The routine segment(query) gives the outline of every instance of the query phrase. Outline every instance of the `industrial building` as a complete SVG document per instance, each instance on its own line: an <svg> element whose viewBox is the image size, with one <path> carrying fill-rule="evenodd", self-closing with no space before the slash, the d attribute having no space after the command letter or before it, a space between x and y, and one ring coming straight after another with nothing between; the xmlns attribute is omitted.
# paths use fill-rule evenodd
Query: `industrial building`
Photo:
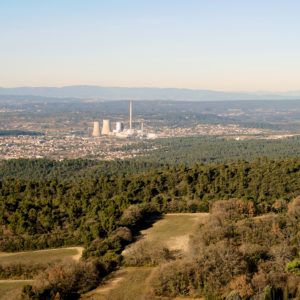
<svg viewBox="0 0 300 300"><path fill-rule="evenodd" d="M100 135L100 129L99 122L97 121L95 121L93 127L92 136L95 137L99 137Z"/></svg>
<svg viewBox="0 0 300 300"><path fill-rule="evenodd" d="M117 123L116 121L116 127L114 132L117 133L119 133L123 131L124 130L124 126L123 122L118 121Z"/></svg>
<svg viewBox="0 0 300 300"><path fill-rule="evenodd" d="M129 117L128 124L125 129L124 123L121 121L116 121L115 124L115 128L113 131L111 128L111 123L109 119L105 119L103 120L103 124L101 132L101 135L105 136L112 135L121 138L146 138L148 137L147 133L144 132L144 126L143 122L141 122L141 126L139 130L133 128L133 103L130 99L129 104ZM94 127L92 133L92 137L96 137L100 136L99 122L94 122ZM153 138L150 134L149 138Z"/></svg>
<svg viewBox="0 0 300 300"><path fill-rule="evenodd" d="M111 133L110 120L108 119L104 119L103 121L103 125L101 133L103 135L109 135Z"/></svg>

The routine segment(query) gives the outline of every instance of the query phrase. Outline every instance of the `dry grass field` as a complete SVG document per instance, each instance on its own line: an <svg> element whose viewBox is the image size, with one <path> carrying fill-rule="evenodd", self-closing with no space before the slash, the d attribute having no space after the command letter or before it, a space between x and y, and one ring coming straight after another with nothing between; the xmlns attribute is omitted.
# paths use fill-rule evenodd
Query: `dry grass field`
<svg viewBox="0 0 300 300"><path fill-rule="evenodd" d="M194 214L188 213L186 214L167 214L161 219L154 223L153 226L148 229L141 232L141 236L138 241L128 247L123 252L123 256L129 255L131 251L139 247L139 244L145 241L150 242L153 248L163 245L172 250L176 250L180 251L184 254L188 247L190 234L192 234L198 224L204 222L208 214L202 213L196 213ZM150 290L148 285L148 281L155 267L124 267L118 271L114 272L104 284L83 296L82 299L89 300L132 300L130 299L138 300L155 299Z"/></svg>
<svg viewBox="0 0 300 300"><path fill-rule="evenodd" d="M143 230L138 240L127 248L123 253L125 257L141 243L146 241L151 243L152 248L160 247L163 245L171 250L176 250L180 251L184 254L188 250L189 237L195 229L197 224L204 222L208 214L202 213L189 214L168 214L156 222L148 230ZM99 300L131 300L154 299L149 288L148 281L155 267L125 267L111 274L107 281L96 289L83 296L82 299ZM57 261L74 259L78 260L81 256L83 248L79 247L55 249L14 253L0 253L0 264L6 264L14 262L33 263L53 262ZM29 282L20 280L12 281L7 280L5 281L0 281L0 299L17 299L23 286Z"/></svg>
<svg viewBox="0 0 300 300"><path fill-rule="evenodd" d="M193 231L196 225L201 222L209 215L205 213L183 213L181 214L167 214L161 219L154 223L152 227L141 232L141 236L139 240L135 243L129 246L123 253L124 256L132 249L139 246L139 243L146 241L149 241L153 247L164 245L171 250L177 250L186 251L188 246L189 236Z"/></svg>
<svg viewBox="0 0 300 300"><path fill-rule="evenodd" d="M0 252L0 264L19 263L43 263L47 262L49 263L57 261L68 260L78 260L81 256L83 249L82 247L72 247L68 248L50 249L44 250L30 251L11 253L4 252Z"/></svg>
<svg viewBox="0 0 300 300"><path fill-rule="evenodd" d="M17 280L0 280L0 299L3 300L10 300L21 299L20 297L21 291L23 286L33 281Z"/></svg>
<svg viewBox="0 0 300 300"><path fill-rule="evenodd" d="M45 250L31 251L12 253L0 252L0 265L6 265L12 263L32 264L45 263L49 263L61 261L72 260L79 260L82 254L83 248L81 247L72 247L68 248L50 249ZM0 280L0 299L2 300L7 299L11 300L18 299L23 286L33 281L31 280Z"/></svg>

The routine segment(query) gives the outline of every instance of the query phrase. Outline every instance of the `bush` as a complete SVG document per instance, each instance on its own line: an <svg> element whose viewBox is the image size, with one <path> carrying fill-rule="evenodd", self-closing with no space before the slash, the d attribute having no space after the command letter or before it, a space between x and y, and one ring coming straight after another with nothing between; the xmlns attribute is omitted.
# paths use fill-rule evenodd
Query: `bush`
<svg viewBox="0 0 300 300"><path fill-rule="evenodd" d="M121 240L125 245L133 241L133 238L132 233L130 229L126 227L118 227L112 234L112 235L117 237L121 239Z"/></svg>
<svg viewBox="0 0 300 300"><path fill-rule="evenodd" d="M167 248L162 245L158 247L158 246L153 247L150 241L142 241L133 247L128 249L125 256L124 261L125 265L130 266L155 266L161 263L175 259L174 253Z"/></svg>
<svg viewBox="0 0 300 300"><path fill-rule="evenodd" d="M300 276L300 260L298 259L296 259L288 263L286 267L286 271L290 272L298 276Z"/></svg>
<svg viewBox="0 0 300 300"><path fill-rule="evenodd" d="M124 210L122 215L120 219L120 225L124 226L133 227L142 219L142 211L140 207L136 205L132 205L130 206Z"/></svg>
<svg viewBox="0 0 300 300"><path fill-rule="evenodd" d="M50 264L38 264L12 263L8 263L10 264L0 265L0 279L31 279L35 276L40 272L48 268Z"/></svg>
<svg viewBox="0 0 300 300"><path fill-rule="evenodd" d="M32 287L26 286L23 290L23 296L32 299L52 299L55 297L61 297L57 299L77 299L80 293L82 293L94 288L98 285L101 275L98 270L95 262L90 261L86 262L63 264L59 264L46 270L46 271L40 274L36 279L36 283Z"/></svg>
<svg viewBox="0 0 300 300"><path fill-rule="evenodd" d="M175 261L163 265L156 270L152 275L150 282L153 289L156 295L161 296L171 297L180 296L200 296L202 290L203 284L201 287L201 279L199 280L199 275L201 276L200 272L196 270L195 264L191 262L181 261Z"/></svg>

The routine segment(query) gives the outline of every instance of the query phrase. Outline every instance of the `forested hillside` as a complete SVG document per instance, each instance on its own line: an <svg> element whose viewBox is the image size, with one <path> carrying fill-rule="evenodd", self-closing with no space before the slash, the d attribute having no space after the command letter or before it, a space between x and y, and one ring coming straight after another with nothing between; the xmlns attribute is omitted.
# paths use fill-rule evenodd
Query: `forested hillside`
<svg viewBox="0 0 300 300"><path fill-rule="evenodd" d="M163 139L159 139L149 142L148 148L154 147L157 150L145 152L145 156L138 157L136 160L147 162L155 162L163 164L170 164L174 165L182 163L189 165L200 162L202 163L225 162L240 160L246 160L248 161L262 157L267 157L273 159L281 159L300 156L300 139L298 136L282 139L263 139L257 138L242 140L237 140L232 137L205 137L182 137ZM142 145L136 145L137 149Z"/></svg>
<svg viewBox="0 0 300 300"><path fill-rule="evenodd" d="M42 178L45 179L56 179L62 181L69 181L73 179L86 177L88 178L106 175L111 175L115 174L119 175L140 172L161 166L162 165L154 162L148 162L127 160L105 161L88 160L80 159L56 161L49 159L14 159L10 160L4 160L0 161L0 179L7 178L11 178L37 180Z"/></svg>
<svg viewBox="0 0 300 300"><path fill-rule="evenodd" d="M256 211L252 203L239 200L216 201L211 208L211 213L207 222L199 226L192 236L190 243L189 254L184 258L167 262L159 267L152 276L152 287L154 291L154 295L165 296L173 298L177 296L190 297L204 297L210 299L299 299L300 293L300 261L299 257L300 235L299 227L300 207L300 198L296 198L287 206L283 201L276 201L273 206L274 213L256 216Z"/></svg>
<svg viewBox="0 0 300 300"><path fill-rule="evenodd" d="M2 179L0 183L0 199L1 223L9 233L1 237L1 249L19 250L23 248L37 248L59 245L54 236L63 237L64 244L81 243L86 243L96 238L105 236L116 228L119 219L125 209L131 205L139 204L149 205L158 212L207 211L212 200L238 198L248 200L253 200L259 212L267 212L271 210L272 203L278 199L288 201L300 194L300 159L294 159L274 161L262 159L251 162L241 161L229 164L200 165L153 168L143 172L124 174L110 173L108 169L102 174L98 172L90 173L80 176L70 177L68 171L62 180L58 180L55 175L40 179L36 178L30 179L14 177ZM45 234L48 245L39 244L37 236L42 238ZM33 240L25 245L19 243L19 239ZM76 164L83 163L74 161L74 171L76 174Z"/></svg>
<svg viewBox="0 0 300 300"><path fill-rule="evenodd" d="M117 171L118 161L112 164L83 161L68 161L62 162L18 160L3 164L7 168L14 168L18 171L10 176L2 176L0 183L0 222L1 226L0 251L14 251L76 245L81 245L85 247L84 257L86 262L79 271L76 267L71 273L82 272L87 268L97 270L95 278L101 278L121 263L120 253L126 244L132 241L132 233L136 233L143 225L143 220L149 215L170 212L207 212L215 200L236 198L252 205L254 216L265 213L278 212L286 207L291 200L300 194L300 158L282 160L258 159L251 162L241 161L230 163L202 164L150 167L145 168L142 164L128 163L128 169L123 163ZM87 289L82 282L82 287L72 287L76 293ZM25 176L33 171L40 176ZM47 293L53 291L53 287L47 287ZM44 290L35 293L46 293ZM68 293L66 290L59 293Z"/></svg>
<svg viewBox="0 0 300 300"><path fill-rule="evenodd" d="M40 179L38 178L50 179L55 178L61 181L65 179L109 175L117 175L142 172L168 165L173 166L184 165L188 167L198 164L226 163L240 161L252 161L264 157L271 159L280 160L300 157L300 137L295 137L275 140L257 139L244 140L226 139L219 137L180 137L176 138L157 139L153 141L144 141L140 143L129 145L113 149L126 151L135 150L141 151L141 155L138 155L129 160L102 161L82 159L56 161L48 159L20 159L4 160L0 161L0 178L9 178L13 177L27 179Z"/></svg>

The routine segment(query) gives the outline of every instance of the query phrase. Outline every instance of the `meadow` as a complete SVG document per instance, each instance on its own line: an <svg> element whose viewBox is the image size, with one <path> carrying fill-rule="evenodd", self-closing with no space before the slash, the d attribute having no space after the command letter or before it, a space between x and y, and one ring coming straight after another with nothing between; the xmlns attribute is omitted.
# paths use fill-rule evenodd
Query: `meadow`
<svg viewBox="0 0 300 300"><path fill-rule="evenodd" d="M56 263L65 262L78 261L82 255L83 247L71 247L69 248L52 249L32 251L16 252L17 253L0 252L0 265L4 268L17 268L21 265L29 268L36 265L45 267L45 268ZM27 274L30 278L32 274L25 273L21 274L11 274L12 276L8 279L4 279L0 280L0 299L10 299L8 300L20 298L21 293L23 286L34 283L34 280L30 279L25 279Z"/></svg>
<svg viewBox="0 0 300 300"><path fill-rule="evenodd" d="M189 244L190 235L193 234L200 224L204 222L209 215L206 213L184 213L180 214L165 214L163 218L159 219L149 228L142 231L136 242L128 246L123 252L125 264L132 262L132 257L136 258L140 257L146 260L148 256L154 257L159 256L162 248L179 253L184 256ZM155 299L155 295L152 294L149 282L151 275L158 267L152 264L147 266L126 266L111 274L106 281L98 288L84 295L82 299L105 300L115 300L146 299Z"/></svg>

